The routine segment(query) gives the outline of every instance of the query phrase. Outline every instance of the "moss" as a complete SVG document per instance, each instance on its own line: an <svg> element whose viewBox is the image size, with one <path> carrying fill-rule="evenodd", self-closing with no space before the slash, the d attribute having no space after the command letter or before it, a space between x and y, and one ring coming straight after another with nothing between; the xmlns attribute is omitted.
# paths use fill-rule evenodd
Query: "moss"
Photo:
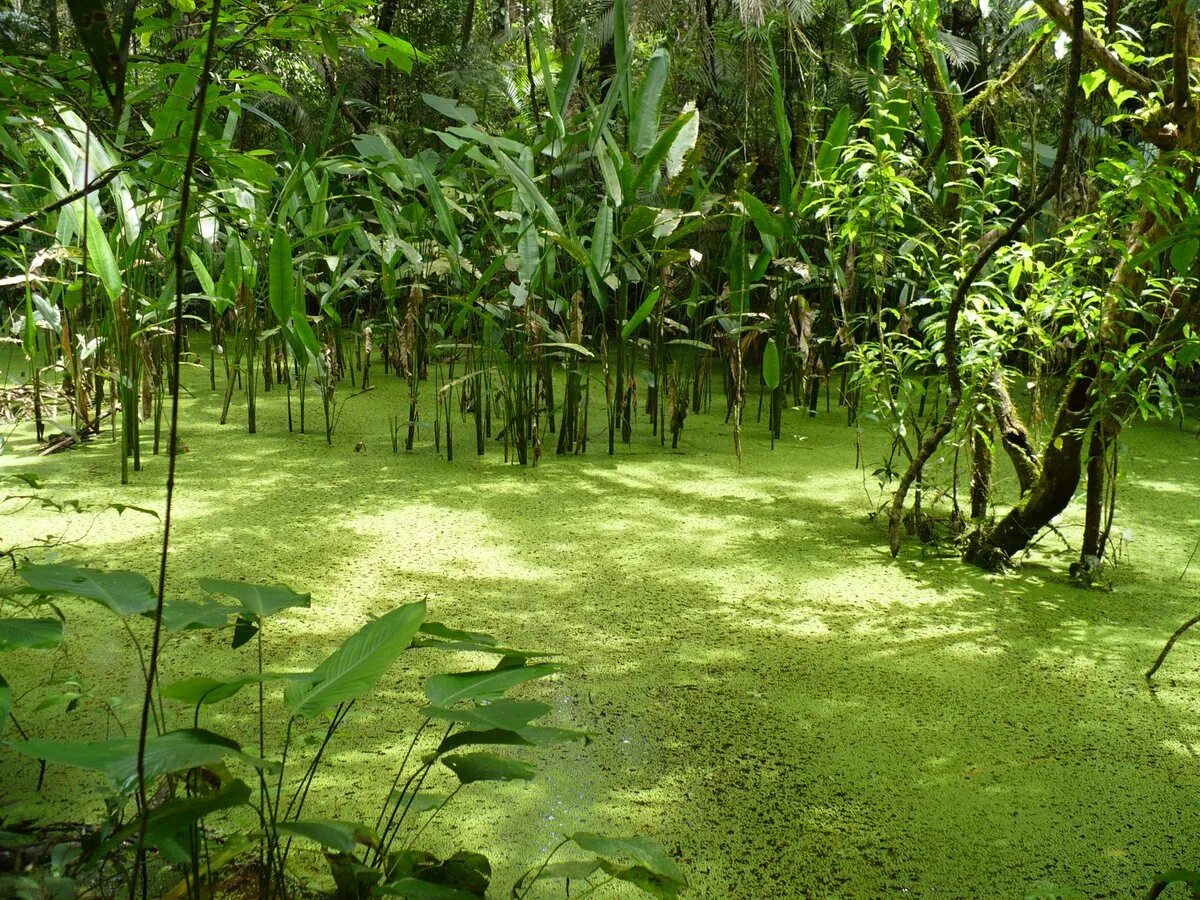
<svg viewBox="0 0 1200 900"><path fill-rule="evenodd" d="M282 390L260 393L259 435L248 437L237 405L224 429L216 424L221 398L197 371L185 409L170 595L198 597L197 579L207 575L281 581L314 594L314 606L269 624L265 652L276 668L310 666L370 614L415 598L428 598L431 618L565 654L569 670L544 692L560 722L596 732L593 745L541 754L536 784L472 788L432 842L489 850L503 885L573 828L647 833L679 853L699 896L1020 895L1044 879L1097 896L1133 896L1159 871L1196 862L1199 644L1184 638L1151 696L1140 677L1166 637L1194 608L1198 568L1178 579L1200 531L1195 495L1200 449L1190 434L1153 426L1131 433L1117 531L1133 530L1113 593L1069 587L1053 534L1022 571L992 577L908 545L896 563L889 559L881 526L868 520L853 433L837 410L810 420L790 412L774 452L764 427L747 422L745 463L738 467L719 414L689 416L679 453L661 449L643 421L633 444L609 459L598 435L585 458L547 458L534 470L503 465L498 443L476 459L471 425L456 422L456 462L448 464L426 443L410 454L391 454L386 417L407 407L405 386L376 371L377 390L348 398L332 449L321 433L287 434ZM413 657L347 722L311 813L371 820L416 718L421 676L456 661ZM68 603L68 639L62 654L11 654L1 661L18 695L54 675L79 674L95 699L123 697L126 721L139 679L119 633L98 611ZM110 442L32 462L28 434L11 440L5 466L39 472L54 497L160 507L166 460L152 457L128 488L118 486L119 459ZM4 542L22 544L69 526L78 558L149 573L154 569L159 524L135 513L68 516L29 509L4 521ZM166 648L165 679L253 666L249 648L234 652L206 633L190 633ZM23 725L44 736L76 736L111 728L93 702L77 713L25 714ZM44 803L67 815L86 814L93 782L69 770L50 770ZM248 698L215 707L208 725L253 742ZM31 769L4 750L4 796L32 789ZM1058 528L1076 540L1083 514L1073 506ZM307 421L320 429L320 404L313 391ZM868 471L883 451L867 447Z"/></svg>

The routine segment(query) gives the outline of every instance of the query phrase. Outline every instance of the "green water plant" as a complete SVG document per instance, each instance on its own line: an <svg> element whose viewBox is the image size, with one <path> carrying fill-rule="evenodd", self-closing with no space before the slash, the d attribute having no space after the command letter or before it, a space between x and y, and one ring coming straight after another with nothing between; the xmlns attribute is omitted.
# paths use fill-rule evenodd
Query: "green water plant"
<svg viewBox="0 0 1200 900"><path fill-rule="evenodd" d="M368 621L311 669L287 672L264 669L262 633L265 623L286 611L310 606L310 596L285 586L203 578L204 599L167 601L161 614L171 638L199 629L227 641L231 653L254 641L254 661L247 672L228 653L218 656L206 674L155 685L152 728L139 772L138 741L132 737L66 741L22 734L7 747L45 767L65 766L100 773L108 783L107 817L71 835L69 852L46 840L49 831L5 823L0 845L45 844L47 886L71 881L75 889L112 887L129 868L139 833L150 851L142 881L166 897L220 896L249 878L264 899L310 893L311 872L294 864L294 846L318 846L329 864L336 897L400 896L479 897L489 888L492 870L486 856L471 849L442 860L420 849L419 840L440 820L454 819L454 800L482 782L530 781L537 769L511 750L532 750L591 739L586 733L541 722L553 709L542 701L511 696L514 689L553 677L562 669L551 654L503 646L492 636L428 621L424 601L404 604ZM313 817L305 812L325 786L321 775L352 709L378 695L381 678L412 654L432 652L493 660L479 668L431 675L423 685L424 704L413 709L418 721L390 783L382 786L374 823ZM149 582L136 572L94 569L68 562L21 567L24 596L55 611L56 617L0 619L0 650L29 652L54 649L69 635L70 603L88 600L116 615L132 637L136 620L153 615L156 596ZM513 896L526 896L535 883L562 878L590 890L615 880L630 883L655 896L671 896L687 882L672 859L643 837L615 839L581 832L563 840L550 856L569 844L594 854L588 862L544 863L528 870L513 887ZM252 686L257 745L211 721L217 704L227 705ZM0 679L0 715L13 721L13 688ZM269 741L267 722L285 721L281 742ZM144 781L148 805L139 801L139 781ZM428 790L437 781L449 784L445 792ZM282 709L273 689L282 686Z"/></svg>

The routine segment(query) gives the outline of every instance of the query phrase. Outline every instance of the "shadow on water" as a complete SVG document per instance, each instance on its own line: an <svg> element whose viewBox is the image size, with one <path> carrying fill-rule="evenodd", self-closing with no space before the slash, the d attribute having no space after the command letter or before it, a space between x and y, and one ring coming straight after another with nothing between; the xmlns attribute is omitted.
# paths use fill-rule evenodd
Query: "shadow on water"
<svg viewBox="0 0 1200 900"><path fill-rule="evenodd" d="M425 597L433 620L494 633L507 643L561 652L566 673L534 690L553 704L556 721L594 732L594 743L541 753L538 782L476 791L436 832L444 847L493 847L501 885L572 829L646 832L679 853L699 896L1019 896L1043 878L1099 896L1130 896L1163 869L1193 863L1197 805L1197 646L1181 647L1155 703L1139 675L1175 625L1191 613L1197 579L1177 580L1200 528L1192 498L1200 461L1191 436L1149 427L1131 438L1141 455L1122 487L1121 526L1134 532L1113 593L1069 587L1055 558L1040 553L1018 574L997 578L908 547L897 562L886 555L879 525L868 522L852 433L838 413L793 421L773 452L762 427L747 422L747 458L738 466L718 414L689 418L681 452L663 451L648 433L610 459L598 434L587 457L545 460L534 470L503 465L496 442L477 460L469 427L456 423L457 459L449 465L426 444L412 454L391 454L385 416L402 405L398 385L380 378L376 392L349 400L332 449L319 433L287 434L282 392L261 396L259 436L215 424L220 399L197 380L186 408L171 575L172 596L197 596L197 579L210 575L283 582L314 594L314 607L270 622L265 643L274 668L308 668L372 613ZM372 808L416 723L423 675L471 661L417 654L385 678L379 696L357 709L336 747L313 815L353 818ZM117 457L110 443L20 466L42 472L51 495L159 506L165 459L152 457L128 489L116 485ZM68 641L57 668L83 673L100 696L134 695L137 681L102 615L72 606ZM149 572L154 566L158 524L144 517L105 513L76 549L79 557ZM174 642L165 656L165 679L251 666L251 657L196 632ZM249 707L234 700L213 709L209 726L251 739ZM61 526L61 518L33 511L4 523L23 538ZM46 788L51 802L78 802L81 776L57 769ZM81 720L58 715L37 723L45 736L78 734ZM36 681L40 657L26 655L8 677L24 689ZM1071 536L1079 515L1070 510L1062 527ZM319 429L319 403L311 403L308 423ZM8 450L29 448L19 435Z"/></svg>

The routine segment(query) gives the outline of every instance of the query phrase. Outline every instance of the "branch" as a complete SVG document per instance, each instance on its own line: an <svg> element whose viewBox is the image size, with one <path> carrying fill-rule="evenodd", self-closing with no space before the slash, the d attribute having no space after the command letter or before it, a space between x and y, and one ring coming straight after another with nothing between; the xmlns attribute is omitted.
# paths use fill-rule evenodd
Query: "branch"
<svg viewBox="0 0 1200 900"><path fill-rule="evenodd" d="M1016 61L1002 77L989 83L985 89L978 94L962 108L958 116L960 123L968 120L978 112L1001 90L1007 87L1016 80L1033 61L1050 40L1050 34L1046 33L1034 42L1023 56Z"/></svg>
<svg viewBox="0 0 1200 900"><path fill-rule="evenodd" d="M1156 86L1152 80L1129 67L1093 32L1085 27L1082 32L1082 48L1097 66L1118 82L1142 95L1147 95L1154 91ZM1073 33L1070 11L1057 0L1034 0L1043 12L1064 32Z"/></svg>
<svg viewBox="0 0 1200 900"><path fill-rule="evenodd" d="M104 187L116 178L126 166L151 154L151 149L144 149L131 155L119 165L114 166L80 188L67 194L51 203L34 211L17 220L0 225L0 238L16 232L26 227L44 215L51 213Z"/></svg>
<svg viewBox="0 0 1200 900"><path fill-rule="evenodd" d="M913 41L919 57L921 74L926 86L932 97L942 128L942 136L939 145L949 155L948 179L952 187L947 193L945 216L952 221L956 216L959 199L959 184L961 180L963 167L960 124L953 107L948 85L934 57L928 38L919 26L912 29Z"/></svg>
<svg viewBox="0 0 1200 900"><path fill-rule="evenodd" d="M1190 92L1188 60L1191 29L1187 9L1187 0L1171 0L1173 39L1173 94L1176 116L1181 116L1188 105Z"/></svg>

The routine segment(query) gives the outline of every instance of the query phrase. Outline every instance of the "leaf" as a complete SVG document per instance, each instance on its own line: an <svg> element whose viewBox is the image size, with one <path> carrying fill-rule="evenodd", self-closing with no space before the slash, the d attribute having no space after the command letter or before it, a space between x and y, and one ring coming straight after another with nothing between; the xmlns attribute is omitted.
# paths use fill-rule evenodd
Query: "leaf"
<svg viewBox="0 0 1200 900"><path fill-rule="evenodd" d="M128 792L137 785L138 738L121 738L111 740L85 743L45 740L14 741L10 746L22 754L48 762L101 772L109 778L120 793ZM144 760L144 770L147 783L162 775L188 770L197 767L215 765L231 754L242 756L239 745L232 740L202 729L183 729L147 738Z"/></svg>
<svg viewBox="0 0 1200 900"><path fill-rule="evenodd" d="M1170 255L1170 260L1178 275L1185 277L1190 276L1200 247L1200 241L1194 238L1186 238L1173 245Z"/></svg>
<svg viewBox="0 0 1200 900"><path fill-rule="evenodd" d="M598 274L603 277L608 271L613 245L613 229L614 215L613 208L606 203L602 203L597 210L589 252L590 259Z"/></svg>
<svg viewBox="0 0 1200 900"><path fill-rule="evenodd" d="M405 877L381 886L374 890L377 895L404 897L413 900L478 900L478 895L472 894L462 890L409 877Z"/></svg>
<svg viewBox="0 0 1200 900"><path fill-rule="evenodd" d="M473 730L461 730L448 735L438 746L436 754L441 755L466 746L478 746L482 745L497 746L546 747L582 740L585 745L590 743L591 735L585 732L553 727L527 726L516 730L503 729Z"/></svg>
<svg viewBox="0 0 1200 900"><path fill-rule="evenodd" d="M204 796L171 799L151 811L146 826L145 844L152 846L175 836L200 820L216 812L248 804L251 797L251 789L241 779L236 779L216 793ZM141 826L141 818L137 818L104 842L96 852L95 857L101 859L128 838L138 833Z"/></svg>
<svg viewBox="0 0 1200 900"><path fill-rule="evenodd" d="M231 649L237 649L250 641L259 633L262 621L253 615L239 614L235 622L234 631L231 642Z"/></svg>
<svg viewBox="0 0 1200 900"><path fill-rule="evenodd" d="M690 101L683 107L682 114L687 116L685 124L679 131L669 148L664 162L668 179L674 179L682 172L687 154L695 147L699 134L700 118L694 102Z"/></svg>
<svg viewBox="0 0 1200 900"><path fill-rule="evenodd" d="M172 601L164 604L162 621L167 630L173 632L196 629L218 629L226 626L231 609L212 601L204 602Z"/></svg>
<svg viewBox="0 0 1200 900"><path fill-rule="evenodd" d="M663 99L663 93L670 67L670 56L666 48L660 48L655 51L646 65L645 74L636 96L630 127L630 148L635 157L642 158L656 142Z"/></svg>
<svg viewBox="0 0 1200 900"><path fill-rule="evenodd" d="M27 649L52 649L59 646L63 638L63 625L60 620L49 618L26 619L21 618L0 619L0 650Z"/></svg>
<svg viewBox="0 0 1200 900"><path fill-rule="evenodd" d="M108 572L65 564L32 565L27 563L20 571L21 578L31 587L42 592L79 596L99 602L123 618L152 611L157 607L157 597L148 580L138 573L116 570Z"/></svg>
<svg viewBox="0 0 1200 900"><path fill-rule="evenodd" d="M631 859L649 871L680 886L686 886L686 879L675 861L656 844L643 836L637 835L626 838L613 838L593 833L579 832L571 836L571 840L582 849L595 854L607 860Z"/></svg>
<svg viewBox="0 0 1200 900"><path fill-rule="evenodd" d="M272 584L266 585L215 578L202 578L199 583L202 589L212 594L222 594L236 599L246 610L260 619L265 618L285 608L301 607L306 608L310 606L311 595L307 593L299 593L282 584Z"/></svg>
<svg viewBox="0 0 1200 900"><path fill-rule="evenodd" d="M631 196L652 180L665 160L675 141L691 119L697 116L698 112L693 109L689 112L682 113L660 136L641 161L629 189Z"/></svg>
<svg viewBox="0 0 1200 900"><path fill-rule="evenodd" d="M825 138L822 142L818 151L816 165L817 173L822 180L830 180L848 136L851 117L851 110L849 105L844 105L839 111L831 123Z"/></svg>
<svg viewBox="0 0 1200 900"><path fill-rule="evenodd" d="M109 18L106 0L66 0L74 23L77 35L86 51L103 89L112 103L115 96L114 92L119 58Z"/></svg>
<svg viewBox="0 0 1200 900"><path fill-rule="evenodd" d="M242 688L252 684L283 680L288 681L302 681L308 678L307 673L281 673L265 672L246 675L231 679L220 679L204 676L181 679L165 686L161 690L162 697L191 705L202 704L207 705L219 702L236 695Z"/></svg>
<svg viewBox="0 0 1200 900"><path fill-rule="evenodd" d="M291 318L294 305L295 285L295 278L293 254L290 238L283 226L277 226L272 237L269 258L269 300L279 325L285 325Z"/></svg>
<svg viewBox="0 0 1200 900"><path fill-rule="evenodd" d="M377 846L380 840L373 830L364 825L331 820L309 820L303 821L276 822L272 826L277 833L305 838L339 852L354 853L359 844L371 847Z"/></svg>
<svg viewBox="0 0 1200 900"><path fill-rule="evenodd" d="M528 725L532 720L542 717L551 711L551 707L538 701L520 700L505 698L492 703L461 710L430 706L423 709L422 713L429 717L450 721L464 723L476 730L497 729L520 729Z"/></svg>
<svg viewBox="0 0 1200 900"><path fill-rule="evenodd" d="M485 753L471 753L444 757L441 762L453 771L463 785L484 781L495 781L506 782L516 780L531 781L535 773L533 766L525 762Z"/></svg>
<svg viewBox="0 0 1200 900"><path fill-rule="evenodd" d="M462 673L436 675L429 678L425 686L425 694L431 705L439 707L449 707L458 702L499 697L513 686L532 680L546 677L559 671L559 666L552 663L541 663L530 666L507 666L502 662L495 669Z"/></svg>
<svg viewBox="0 0 1200 900"><path fill-rule="evenodd" d="M123 282L119 266L111 245L95 213L87 202L82 202L87 230L87 258L88 268L98 276L110 300L116 303L123 290Z"/></svg>
<svg viewBox="0 0 1200 900"><path fill-rule="evenodd" d="M308 683L290 685L285 694L285 700L291 714L309 718L330 706L358 698L373 686L409 645L425 615L426 604L420 601L402 606L368 623L351 636L311 673Z"/></svg>
<svg viewBox="0 0 1200 900"><path fill-rule="evenodd" d="M438 224L447 242L447 248L453 265L457 267L459 263L459 256L458 251L459 239L456 225L440 184L422 158L418 157L416 161L417 166L433 207Z"/></svg>
<svg viewBox="0 0 1200 900"><path fill-rule="evenodd" d="M622 340L627 340L630 336L650 315L662 294L662 286L656 286L622 328L621 334Z"/></svg>
<svg viewBox="0 0 1200 900"><path fill-rule="evenodd" d="M463 123L468 126L474 126L479 119L474 109L468 107L460 106L455 100L423 92L420 97L428 106L445 116Z"/></svg>
<svg viewBox="0 0 1200 900"><path fill-rule="evenodd" d="M556 213L528 174L502 150L493 139L490 149L497 160L505 170L529 212L540 211L547 225L555 232L563 232L563 226Z"/></svg>
<svg viewBox="0 0 1200 900"><path fill-rule="evenodd" d="M775 339L769 338L764 351L762 372L764 382L769 389L774 390L780 385L780 358Z"/></svg>

